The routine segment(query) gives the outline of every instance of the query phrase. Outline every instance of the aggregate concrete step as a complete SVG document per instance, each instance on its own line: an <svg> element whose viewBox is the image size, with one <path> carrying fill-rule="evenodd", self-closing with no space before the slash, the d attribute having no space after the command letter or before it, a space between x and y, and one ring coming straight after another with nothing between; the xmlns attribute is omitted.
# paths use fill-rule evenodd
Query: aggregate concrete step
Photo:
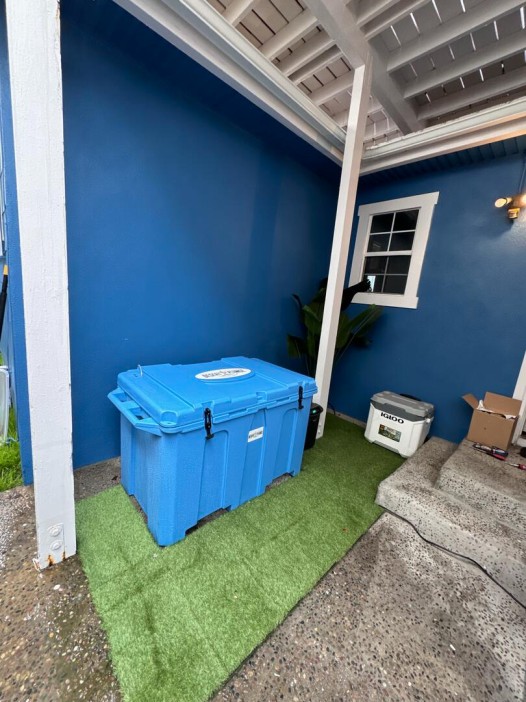
<svg viewBox="0 0 526 702"><path fill-rule="evenodd" d="M471 442L464 441L441 468L435 487L447 492L475 508L492 515L500 521L526 534L526 472L507 465L490 456L474 451ZM516 462L524 461L511 450L509 460Z"/></svg>
<svg viewBox="0 0 526 702"><path fill-rule="evenodd" d="M498 582L521 602L526 604L526 541L523 533L500 521L492 514L476 508L465 501L437 487L437 480L442 466L454 453L456 446L442 440L433 438L422 447L396 471L379 485L376 501L387 510L410 521L424 537L458 554L471 558L483 566L491 575Z"/></svg>

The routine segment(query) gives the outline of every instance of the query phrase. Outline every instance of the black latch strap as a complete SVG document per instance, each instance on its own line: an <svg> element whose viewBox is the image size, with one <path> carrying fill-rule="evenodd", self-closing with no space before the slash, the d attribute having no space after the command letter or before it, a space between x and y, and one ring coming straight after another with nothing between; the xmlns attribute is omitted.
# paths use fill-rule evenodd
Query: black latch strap
<svg viewBox="0 0 526 702"><path fill-rule="evenodd" d="M211 430L212 426L212 414L210 409L206 408L204 411L204 425L206 432L206 439L208 440L214 437L214 435Z"/></svg>

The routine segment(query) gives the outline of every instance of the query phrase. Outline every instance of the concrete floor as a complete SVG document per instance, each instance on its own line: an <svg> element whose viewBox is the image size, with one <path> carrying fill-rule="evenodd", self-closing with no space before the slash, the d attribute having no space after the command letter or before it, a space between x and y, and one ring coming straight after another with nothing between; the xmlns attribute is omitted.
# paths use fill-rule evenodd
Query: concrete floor
<svg viewBox="0 0 526 702"><path fill-rule="evenodd" d="M425 544L408 525L386 513L238 670L213 701L269 702L275 700L298 702L401 700L446 700L511 702L525 699L526 643L526 612L477 569ZM2 626L0 657L0 701L5 702L32 700L118 702L120 694L107 657L107 642L92 604L84 574L77 558L38 574L31 563L35 547L31 488L19 488L0 495L0 606ZM76 473L76 497L85 497L118 482L118 464L110 462Z"/></svg>

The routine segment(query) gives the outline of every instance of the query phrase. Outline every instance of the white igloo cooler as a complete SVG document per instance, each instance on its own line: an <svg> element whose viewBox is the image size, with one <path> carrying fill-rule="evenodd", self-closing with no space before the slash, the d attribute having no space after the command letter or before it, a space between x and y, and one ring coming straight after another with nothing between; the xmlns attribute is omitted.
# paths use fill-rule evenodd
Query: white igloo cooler
<svg viewBox="0 0 526 702"><path fill-rule="evenodd" d="M429 403L407 397L388 391L382 391L372 396L365 434L365 438L371 442L381 445L405 457L411 457L424 442L429 432L434 416L434 406Z"/></svg>

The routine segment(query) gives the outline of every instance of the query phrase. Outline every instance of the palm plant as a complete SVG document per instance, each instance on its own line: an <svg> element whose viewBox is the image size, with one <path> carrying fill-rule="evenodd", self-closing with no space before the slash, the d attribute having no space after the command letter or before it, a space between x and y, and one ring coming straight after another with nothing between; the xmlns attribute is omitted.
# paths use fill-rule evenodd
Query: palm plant
<svg viewBox="0 0 526 702"><path fill-rule="evenodd" d="M309 303L304 305L298 295L292 295L299 309L300 320L303 330L303 336L287 335L287 343L289 357L302 359L307 375L314 377L317 362L327 284L327 278L320 282L318 290L313 298ZM371 342L367 334L383 312L383 308L376 305L372 305L352 318L345 313L356 293L370 291L370 283L365 279L354 286L347 287L343 293L336 342L334 365L338 363L351 345L368 346Z"/></svg>

